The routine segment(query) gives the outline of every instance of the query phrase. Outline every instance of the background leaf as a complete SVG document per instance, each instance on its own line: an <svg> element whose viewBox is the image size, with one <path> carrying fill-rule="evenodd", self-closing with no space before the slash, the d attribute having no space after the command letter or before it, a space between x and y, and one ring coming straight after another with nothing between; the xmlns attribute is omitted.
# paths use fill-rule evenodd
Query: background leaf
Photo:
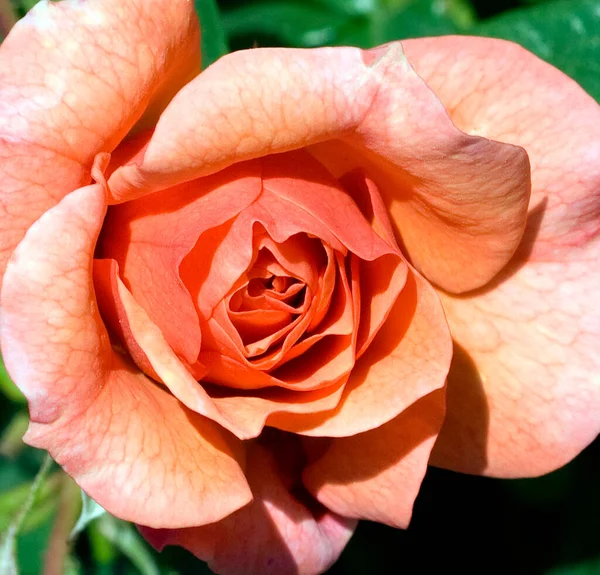
<svg viewBox="0 0 600 575"><path fill-rule="evenodd" d="M312 47L327 44L335 41L338 28L350 20L348 16L333 12L322 6L317 6L302 2L287 2L267 1L248 3L226 12L223 16L224 29L229 37L246 44L256 44L263 46L273 43L294 46Z"/></svg>
<svg viewBox="0 0 600 575"><path fill-rule="evenodd" d="M229 52L229 50L221 20L218 6L215 0L194 0L195 9L200 21L202 29L202 66L205 68L219 58Z"/></svg>
<svg viewBox="0 0 600 575"><path fill-rule="evenodd" d="M81 489L81 498L82 502L80 515L70 535L71 538L75 538L81 532L86 529L89 524L96 519L106 513L103 507L102 507Z"/></svg>
<svg viewBox="0 0 600 575"><path fill-rule="evenodd" d="M515 41L557 67L573 78L593 96L600 101L600 0L562 0L557 2L546 3L504 14L474 27L471 33L479 35L497 37Z"/></svg>

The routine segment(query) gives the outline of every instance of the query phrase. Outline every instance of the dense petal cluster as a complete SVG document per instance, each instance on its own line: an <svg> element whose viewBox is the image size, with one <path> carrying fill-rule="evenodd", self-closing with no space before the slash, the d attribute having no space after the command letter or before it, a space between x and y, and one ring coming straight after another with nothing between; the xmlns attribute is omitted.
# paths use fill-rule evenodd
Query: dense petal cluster
<svg viewBox="0 0 600 575"><path fill-rule="evenodd" d="M258 49L230 54L200 73L199 26L191 2L184 0L67 0L39 3L14 29L0 48L0 205L1 345L6 367L29 401L31 424L24 440L47 450L101 506L136 524L153 546L184 545L220 574L320 573L335 561L361 517L405 528L428 462L466 472L512 477L540 474L563 465L594 439L600 426L599 356L600 306L592 296L600 277L595 261L600 250L600 107L571 79L514 44L492 39L448 37L411 40L374 48Z"/></svg>

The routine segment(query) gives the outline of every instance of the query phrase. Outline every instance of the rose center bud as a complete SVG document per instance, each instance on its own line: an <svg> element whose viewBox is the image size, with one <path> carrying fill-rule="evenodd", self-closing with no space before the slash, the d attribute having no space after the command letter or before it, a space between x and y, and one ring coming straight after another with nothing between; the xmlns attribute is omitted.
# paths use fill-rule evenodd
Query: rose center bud
<svg viewBox="0 0 600 575"><path fill-rule="evenodd" d="M174 353L213 396L281 388L293 392L341 388L387 316L406 280L406 265L394 241L386 212L376 188L359 172L348 174L339 182L310 154L301 151L276 155L237 164L216 174L110 208L98 252L104 258L114 258L124 284L159 330ZM139 353L140 341L130 335L126 346L139 366L150 375L161 380ZM119 336L128 340L126 329Z"/></svg>

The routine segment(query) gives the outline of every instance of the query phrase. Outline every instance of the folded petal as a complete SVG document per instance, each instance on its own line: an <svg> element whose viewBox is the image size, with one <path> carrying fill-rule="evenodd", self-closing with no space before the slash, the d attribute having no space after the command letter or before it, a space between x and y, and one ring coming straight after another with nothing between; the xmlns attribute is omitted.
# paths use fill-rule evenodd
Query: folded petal
<svg viewBox="0 0 600 575"><path fill-rule="evenodd" d="M301 414L277 413L270 417L268 423L277 428L311 436L345 437L373 429L391 420L421 398L444 386L452 355L452 342L440 301L434 289L416 271L410 270L404 289L395 303L386 321L364 354L358 360L344 389L341 400L335 409L327 412Z"/></svg>
<svg viewBox="0 0 600 575"><path fill-rule="evenodd" d="M196 378L200 378L205 372L204 366L195 363L194 377L190 372L188 367L181 362L167 342L159 328L154 324L117 275L117 266L106 260L96 260L94 267L94 282L97 290L101 292L97 296L101 313L110 315L112 324L118 324L118 328L124 336L124 343L134 360L138 360L142 369L149 367L148 376L156 375L157 380L164 384L177 399L190 409L218 423L242 439L247 438L243 430L239 429L220 412Z"/></svg>
<svg viewBox="0 0 600 575"><path fill-rule="evenodd" d="M192 3L185 0L134 0L124 3L117 0L97 0L93 2L70 0L55 2L45 0L38 3L13 29L0 48L0 163L2 171L2 185L0 191L0 278L3 273L10 254L31 224L66 194L90 182L89 171L94 156L101 151L112 151L140 118L148 106L163 108L172 93L199 70L199 28Z"/></svg>
<svg viewBox="0 0 600 575"><path fill-rule="evenodd" d="M346 162L344 171L366 165L392 213L396 227L415 265L429 278L450 291L463 291L483 285L505 265L512 255L522 235L529 192L529 164L523 149L465 134L453 125L441 103L412 69L398 43L371 53L352 48L328 48L311 50L265 49L235 52L221 59L182 90L164 112L146 149L130 164L116 171L108 181L113 194L126 198L210 173L238 161L328 141L328 147L319 158L324 160L339 147Z"/></svg>
<svg viewBox="0 0 600 575"><path fill-rule="evenodd" d="M319 501L329 509L346 517L369 520L387 524L395 527L406 528L410 521L413 505L426 470L431 451L443 422L445 407L445 390L437 390L419 400L391 421L375 429L349 437L337 438L331 442L322 456L306 468L303 475L304 484ZM319 444L327 440L306 438L307 446L319 449Z"/></svg>
<svg viewBox="0 0 600 575"><path fill-rule="evenodd" d="M163 530L154 530L139 526L140 530L150 543L160 550L168 545L181 545L207 562L214 572L223 575L315 575L323 572L336 560L352 534L357 523L353 520L342 517L324 508L302 491L298 492L293 480L282 466L282 460L289 459L290 453L281 453L282 448L290 447L287 441L274 450L260 444L249 444L247 458L248 462L247 475L254 494L254 502L218 523L193 529ZM293 450L294 455L298 456L298 450Z"/></svg>
<svg viewBox="0 0 600 575"><path fill-rule="evenodd" d="M460 347L449 378L447 419L431 459L435 464L462 471L509 477L538 475L563 466L595 438L600 428L600 353L600 301L596 296L600 279L597 262L600 255L600 106L571 79L515 44L491 39L449 37L406 42L406 51L417 70L451 111L454 121L464 130L525 147L531 159L533 188L525 237L513 260L492 285L469 297L455 298L441 294L453 335Z"/></svg>
<svg viewBox="0 0 600 575"><path fill-rule="evenodd" d="M202 234L212 235L229 226L228 222L254 201L261 192L260 170L256 163L251 162L234 166L210 177L170 189L158 194L109 208L99 247L100 257L115 259L118 263L122 278L135 298L162 332L177 355L191 364L196 360L201 346L201 336L197 312L185 279L208 290L216 290L221 285L220 276L225 275L231 266L223 266L213 269L202 267L198 260L212 260L214 248L211 242L200 241L195 251L197 259L186 266L180 277L180 266ZM251 251L251 242L246 248Z"/></svg>
<svg viewBox="0 0 600 575"><path fill-rule="evenodd" d="M24 439L31 445L48 450L53 457L98 503L117 516L157 527L191 525L216 521L251 501L251 494L239 463L244 458L231 435L212 422L190 411L135 368L114 350L99 315L92 283L92 258L96 241L106 209L106 192L100 183L79 189L67 196L33 225L15 251L7 268L0 301L2 305L1 342L5 364L12 378L29 400L32 423Z"/></svg>

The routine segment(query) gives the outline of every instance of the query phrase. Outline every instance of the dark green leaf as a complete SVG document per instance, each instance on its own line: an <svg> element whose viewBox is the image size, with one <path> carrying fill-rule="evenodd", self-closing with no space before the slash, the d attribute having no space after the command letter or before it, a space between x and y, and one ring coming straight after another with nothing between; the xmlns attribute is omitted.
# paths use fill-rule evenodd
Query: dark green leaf
<svg viewBox="0 0 600 575"><path fill-rule="evenodd" d="M339 31L336 43L352 45L368 48L395 40L425 36L430 36L459 33L467 31L474 22L474 15L470 6L465 0L413 0L381 8L365 17L355 19Z"/></svg>
<svg viewBox="0 0 600 575"><path fill-rule="evenodd" d="M201 24L202 34L202 62L203 68L205 68L219 58L229 52L229 51L220 15L216 0L194 0L194 5Z"/></svg>
<svg viewBox="0 0 600 575"><path fill-rule="evenodd" d="M600 558L596 558L585 562L573 565L557 567L550 570L546 575L598 575L600 572Z"/></svg>
<svg viewBox="0 0 600 575"><path fill-rule="evenodd" d="M334 13L321 7L299 2L289 2L267 1L249 3L223 13L223 24L229 38L244 37L252 41L253 37L259 44L261 36L274 37L284 44L291 46L312 47L334 42L338 28L347 21L349 17Z"/></svg>
<svg viewBox="0 0 600 575"><path fill-rule="evenodd" d="M313 0L313 4L318 4L338 13L349 15L363 15L372 13L379 9L382 0Z"/></svg>
<svg viewBox="0 0 600 575"><path fill-rule="evenodd" d="M0 534L0 572L4 575L18 575L19 571L16 552L17 538L23 525L25 519L36 501L39 491L45 487L47 475L53 462L48 454L32 483L26 486L24 496L21 500L17 499L17 505L15 509L11 511L11 517L10 521ZM10 498L6 503L10 504Z"/></svg>
<svg viewBox="0 0 600 575"><path fill-rule="evenodd" d="M141 575L161 575L153 555L145 541L132 524L120 520L108 514L103 514L94 525L96 525L100 534L129 559L135 566Z"/></svg>
<svg viewBox="0 0 600 575"><path fill-rule="evenodd" d="M474 34L503 38L517 42L563 71L573 78L596 99L600 101L600 0L562 0L510 12L476 26L473 30Z"/></svg>

